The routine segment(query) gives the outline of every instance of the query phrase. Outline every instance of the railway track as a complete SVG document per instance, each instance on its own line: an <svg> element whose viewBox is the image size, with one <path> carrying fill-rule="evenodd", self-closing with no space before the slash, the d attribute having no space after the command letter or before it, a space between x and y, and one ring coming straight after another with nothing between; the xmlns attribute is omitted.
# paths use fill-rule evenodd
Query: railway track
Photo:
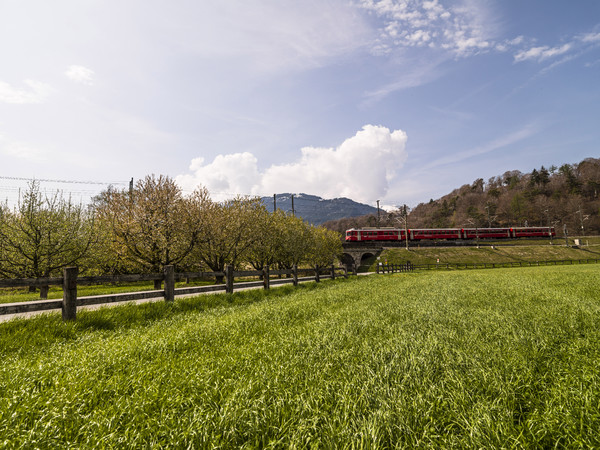
<svg viewBox="0 0 600 450"><path fill-rule="evenodd" d="M523 238L516 238L517 239L489 240L480 239L478 244L475 240L429 240L409 241L409 248L432 247L460 247L495 246L507 246L522 244ZM352 242L343 242L343 249L375 248L392 247L402 248L406 247L406 241L356 241ZM537 238L539 239L548 240L548 238Z"/></svg>

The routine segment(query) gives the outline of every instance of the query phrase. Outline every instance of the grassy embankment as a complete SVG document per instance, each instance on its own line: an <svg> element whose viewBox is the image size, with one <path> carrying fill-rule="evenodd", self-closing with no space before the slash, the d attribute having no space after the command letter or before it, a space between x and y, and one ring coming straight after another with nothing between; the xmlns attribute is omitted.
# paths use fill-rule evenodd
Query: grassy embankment
<svg viewBox="0 0 600 450"><path fill-rule="evenodd" d="M540 240L520 241L509 245L505 242L481 242L480 248L472 247L411 247L408 252L405 248L387 248L379 255L380 259L370 258L364 262L370 266L370 270L374 270L376 262L386 262L390 264L403 264L409 261L414 264L435 264L439 258L439 264L486 263L500 263L592 259L600 259L600 238L596 237L582 239L582 243L590 243L577 248L570 246L565 246L564 240L554 239L552 246L548 241Z"/></svg>
<svg viewBox="0 0 600 450"><path fill-rule="evenodd" d="M600 274L596 265L450 272L431 272L365 277L293 287L200 297L168 303L133 305L81 312L76 323L62 324L58 314L0 325L0 447L200 447L319 446L330 448L352 445L367 447L413 446L498 448L503 447L600 447L600 372Z"/></svg>

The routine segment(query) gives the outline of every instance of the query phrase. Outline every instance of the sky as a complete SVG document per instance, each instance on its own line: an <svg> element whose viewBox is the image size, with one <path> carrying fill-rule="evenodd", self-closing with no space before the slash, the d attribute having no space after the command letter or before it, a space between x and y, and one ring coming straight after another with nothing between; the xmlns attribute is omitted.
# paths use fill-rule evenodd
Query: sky
<svg viewBox="0 0 600 450"><path fill-rule="evenodd" d="M430 201L476 179L570 163L600 156L600 6L598 0L489 0L126 0L0 0L0 198L13 201L27 180L38 179L48 189L57 188L70 195L91 196L112 184L120 189L150 174L172 176L186 193L204 185L216 200L241 194L271 196L275 193L306 193L328 198L345 197L374 206L378 200L387 208Z"/></svg>

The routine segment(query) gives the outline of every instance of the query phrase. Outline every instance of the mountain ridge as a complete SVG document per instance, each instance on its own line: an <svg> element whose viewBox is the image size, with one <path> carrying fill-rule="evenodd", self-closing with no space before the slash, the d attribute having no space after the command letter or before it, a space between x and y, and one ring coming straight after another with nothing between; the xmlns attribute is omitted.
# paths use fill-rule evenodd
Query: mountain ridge
<svg viewBox="0 0 600 450"><path fill-rule="evenodd" d="M315 195L303 193L298 194L284 193L275 195L276 208L290 213L294 212L296 216L300 216L306 221L314 225L319 225L328 221L351 217L356 217L368 214L377 214L377 208L364 204L355 201L346 197L342 197L331 199L325 199ZM262 202L271 213L274 208L274 201L273 197L261 197ZM292 195L294 200L294 211L292 211Z"/></svg>

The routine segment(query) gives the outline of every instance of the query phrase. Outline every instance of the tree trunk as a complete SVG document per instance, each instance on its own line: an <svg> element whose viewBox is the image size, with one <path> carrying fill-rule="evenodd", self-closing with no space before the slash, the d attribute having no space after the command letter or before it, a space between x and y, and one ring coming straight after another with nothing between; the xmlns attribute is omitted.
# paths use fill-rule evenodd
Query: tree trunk
<svg viewBox="0 0 600 450"><path fill-rule="evenodd" d="M49 286L47 285L43 286L40 286L40 299L47 299L48 297Z"/></svg>
<svg viewBox="0 0 600 450"><path fill-rule="evenodd" d="M162 284L162 280L154 280L154 290L161 290Z"/></svg>

